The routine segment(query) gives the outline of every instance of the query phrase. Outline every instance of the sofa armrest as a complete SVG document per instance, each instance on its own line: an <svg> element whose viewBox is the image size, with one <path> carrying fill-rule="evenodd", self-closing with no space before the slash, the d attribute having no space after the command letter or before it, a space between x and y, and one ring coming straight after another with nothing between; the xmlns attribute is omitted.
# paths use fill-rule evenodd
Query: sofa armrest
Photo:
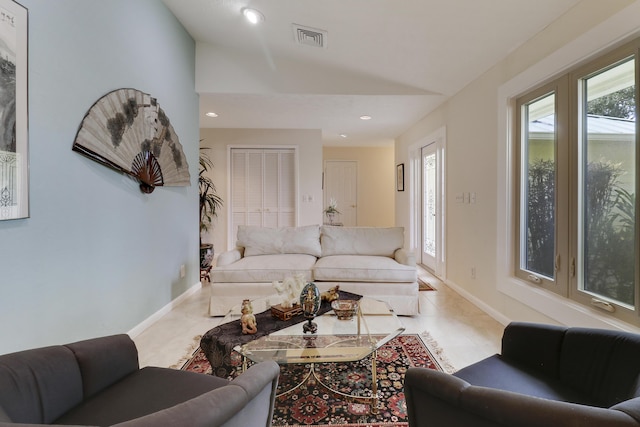
<svg viewBox="0 0 640 427"><path fill-rule="evenodd" d="M416 258L414 253L403 248L400 248L395 251L394 255L394 259L399 263L405 265L412 266L416 266Z"/></svg>
<svg viewBox="0 0 640 427"><path fill-rule="evenodd" d="M228 421L232 419L234 415L242 411L246 403L246 395L240 387L230 386L224 386L169 408L144 416L116 424L111 427L146 427L169 426L191 426L195 427L216 426L226 426Z"/></svg>
<svg viewBox="0 0 640 427"><path fill-rule="evenodd" d="M613 406L609 409L620 411L623 412L632 417L640 424L640 396L632 399L627 400Z"/></svg>
<svg viewBox="0 0 640 427"><path fill-rule="evenodd" d="M118 424L112 427L137 427L182 426L202 427L209 426L240 427L270 427L271 423L278 379L280 373L280 369L277 363L269 361L256 364L229 383L229 384L182 403L155 413Z"/></svg>
<svg viewBox="0 0 640 427"><path fill-rule="evenodd" d="M479 427L500 426L538 427L557 426L617 426L637 426L637 421L622 411L549 400L533 397L511 392L470 385L465 381L445 373L424 368L410 368L405 375L405 394L410 425L418 427L452 427L475 426Z"/></svg>
<svg viewBox="0 0 640 427"><path fill-rule="evenodd" d="M139 369L137 348L129 336L125 334L95 338L64 345L73 352L79 366L82 379L84 400Z"/></svg>
<svg viewBox="0 0 640 427"><path fill-rule="evenodd" d="M222 253L218 257L216 261L216 266L225 266L233 263L239 260L243 257L244 253L244 247L237 247L233 249Z"/></svg>
<svg viewBox="0 0 640 427"><path fill-rule="evenodd" d="M505 329L503 334L501 355L506 359L524 365L553 378L558 378L561 346L567 327L542 324L521 322L511 322Z"/></svg>

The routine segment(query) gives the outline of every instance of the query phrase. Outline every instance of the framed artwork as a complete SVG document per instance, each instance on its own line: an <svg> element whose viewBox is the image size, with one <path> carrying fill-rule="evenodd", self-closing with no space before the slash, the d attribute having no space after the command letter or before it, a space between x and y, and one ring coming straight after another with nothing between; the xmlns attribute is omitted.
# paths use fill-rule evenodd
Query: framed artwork
<svg viewBox="0 0 640 427"><path fill-rule="evenodd" d="M397 165L396 182L397 191L404 191L404 163L402 163Z"/></svg>
<svg viewBox="0 0 640 427"><path fill-rule="evenodd" d="M0 220L24 218L29 217L29 172L28 149L28 99L27 95L28 63L28 10L13 0L0 0L0 193Z"/></svg>

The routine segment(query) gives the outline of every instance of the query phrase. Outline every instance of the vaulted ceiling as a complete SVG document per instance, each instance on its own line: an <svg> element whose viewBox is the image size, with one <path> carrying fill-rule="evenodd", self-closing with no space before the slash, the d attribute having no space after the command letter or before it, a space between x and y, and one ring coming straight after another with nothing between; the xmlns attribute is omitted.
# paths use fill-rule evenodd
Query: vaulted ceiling
<svg viewBox="0 0 640 427"><path fill-rule="evenodd" d="M196 41L196 90L200 96L200 127L207 128L321 129L325 145L356 146L387 145L419 120L574 6L579 0L250 0L162 0ZM248 23L241 14L244 7L256 8L264 15L264 20L256 25ZM308 43L317 41L308 30L322 35L324 47L299 44L299 38ZM211 110L219 116L211 119L203 114ZM361 115L371 116L370 120L360 120ZM304 27L299 33L293 24Z"/></svg>

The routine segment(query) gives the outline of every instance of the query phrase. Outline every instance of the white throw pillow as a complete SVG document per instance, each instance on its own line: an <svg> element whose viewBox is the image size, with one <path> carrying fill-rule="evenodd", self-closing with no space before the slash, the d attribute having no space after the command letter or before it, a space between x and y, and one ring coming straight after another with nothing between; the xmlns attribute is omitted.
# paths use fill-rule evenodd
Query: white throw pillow
<svg viewBox="0 0 640 427"><path fill-rule="evenodd" d="M273 254L306 254L318 257L321 255L320 237L319 225L312 225L310 226L271 228L252 226L239 226L237 237L237 245L245 248L244 256L268 255Z"/></svg>

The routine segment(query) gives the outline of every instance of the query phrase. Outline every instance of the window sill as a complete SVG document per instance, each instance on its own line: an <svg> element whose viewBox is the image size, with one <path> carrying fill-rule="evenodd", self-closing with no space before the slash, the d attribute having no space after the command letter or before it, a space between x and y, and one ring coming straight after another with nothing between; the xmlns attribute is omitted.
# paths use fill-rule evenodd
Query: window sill
<svg viewBox="0 0 640 427"><path fill-rule="evenodd" d="M502 293L554 320L563 325L611 329L640 333L640 328L608 316L595 309L584 306L547 290L537 287L517 278L509 277L504 277L503 280L499 280L497 288Z"/></svg>

